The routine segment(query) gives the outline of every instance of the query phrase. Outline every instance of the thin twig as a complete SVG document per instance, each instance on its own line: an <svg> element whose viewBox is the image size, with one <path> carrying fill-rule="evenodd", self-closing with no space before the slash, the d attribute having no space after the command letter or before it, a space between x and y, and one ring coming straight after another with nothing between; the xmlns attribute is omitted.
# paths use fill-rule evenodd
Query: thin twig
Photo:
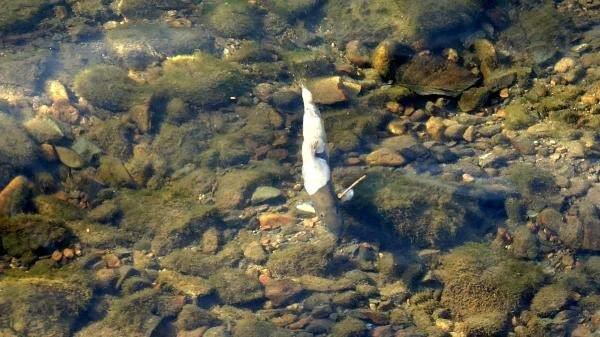
<svg viewBox="0 0 600 337"><path fill-rule="evenodd" d="M347 193L358 184L368 176L365 174L352 183L352 184L343 191L337 194L337 197L338 199L342 199L346 193Z"/></svg>

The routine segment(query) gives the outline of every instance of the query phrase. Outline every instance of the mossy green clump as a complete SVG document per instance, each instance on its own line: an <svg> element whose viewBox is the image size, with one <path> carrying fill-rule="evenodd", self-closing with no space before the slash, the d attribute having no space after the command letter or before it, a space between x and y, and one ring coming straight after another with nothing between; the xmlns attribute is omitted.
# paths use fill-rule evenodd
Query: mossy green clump
<svg viewBox="0 0 600 337"><path fill-rule="evenodd" d="M228 167L247 163L258 148L263 147L270 146L275 139L275 133L283 127L283 118L277 111L267 104L261 103L252 107L240 107L235 110L238 115L244 123L241 125L234 123L229 124L222 134L215 136L211 142L209 148L200 157L203 166L212 167Z"/></svg>
<svg viewBox="0 0 600 337"><path fill-rule="evenodd" d="M212 108L229 104L231 102L230 97L235 97L243 93L248 88L248 83L237 67L233 64L222 61L205 53L199 52L192 55L182 55L167 59L163 64L162 75L155 83L155 89L160 93L170 98L177 97L192 105L208 108Z"/></svg>
<svg viewBox="0 0 600 337"><path fill-rule="evenodd" d="M175 325L181 330L190 331L199 328L203 326L214 326L220 323L219 319L213 314L209 311L201 308L196 305L188 304L183 306L183 307L177 318Z"/></svg>
<svg viewBox="0 0 600 337"><path fill-rule="evenodd" d="M504 124L506 128L513 130L523 129L534 124L538 121L538 117L535 112L529 111L526 106L520 103L512 103L505 108L505 120Z"/></svg>
<svg viewBox="0 0 600 337"><path fill-rule="evenodd" d="M292 51L284 51L280 52L283 62L287 65L289 72L298 78L310 78L329 75L334 71L334 58L328 50L294 50Z"/></svg>
<svg viewBox="0 0 600 337"><path fill-rule="evenodd" d="M218 187L215 193L215 206L219 209L223 211L234 209L239 207L248 202L251 194L257 186L270 184L285 177L288 174L280 164L274 161L268 160L256 162L242 169L234 169L217 178Z"/></svg>
<svg viewBox="0 0 600 337"><path fill-rule="evenodd" d="M531 263L511 258L506 252L494 250L484 244L469 243L455 249L442 258L442 265L438 271L444 285L441 300L441 304L451 309L453 313L459 317L468 317L485 313L500 313L506 317L511 311L519 309L524 301L531 296L544 280L544 275L541 268Z"/></svg>
<svg viewBox="0 0 600 337"><path fill-rule="evenodd" d="M187 103L181 98L176 97L169 100L165 108L166 117L166 121L177 124L182 123L189 120L193 115L192 111L189 107Z"/></svg>
<svg viewBox="0 0 600 337"><path fill-rule="evenodd" d="M358 319L349 317L337 323L332 327L331 336L334 337L362 337L366 336L368 331L364 322Z"/></svg>
<svg viewBox="0 0 600 337"><path fill-rule="evenodd" d="M84 221L70 221L66 223L66 227L74 233L82 244L88 247L103 249L126 246L132 244L136 237L113 226Z"/></svg>
<svg viewBox="0 0 600 337"><path fill-rule="evenodd" d="M254 320L255 319L243 319L236 322L233 331L233 337L289 337L294 336L292 332L278 327L271 322Z"/></svg>
<svg viewBox="0 0 600 337"><path fill-rule="evenodd" d="M553 203L557 195L559 189L556 184L554 176L549 172L529 164L523 163L517 163L507 170L507 177L514 185L530 208L540 210Z"/></svg>
<svg viewBox="0 0 600 337"><path fill-rule="evenodd" d="M71 7L75 15L93 19L99 19L101 20L109 18L111 14L109 7L105 0L71 0L72 4Z"/></svg>
<svg viewBox="0 0 600 337"><path fill-rule="evenodd" d="M63 221L78 220L83 218L84 214L83 210L68 202L49 195L40 195L34 198L33 202L36 209L39 214L52 219L59 219Z"/></svg>
<svg viewBox="0 0 600 337"><path fill-rule="evenodd" d="M139 333L145 332L149 335L148 330L152 331L158 321L164 317L175 317L181 308L176 302L173 297L161 292L160 289L152 288L139 291L127 296L114 300L109 307L107 317L100 323L109 325L112 329L119 331L121 336L138 336Z"/></svg>
<svg viewBox="0 0 600 337"><path fill-rule="evenodd" d="M250 6L247 2L241 1L226 1L228 2L223 2L216 6L209 15L209 21L212 28L225 37L238 38L256 34L256 32L260 30L260 21L254 8Z"/></svg>
<svg viewBox="0 0 600 337"><path fill-rule="evenodd" d="M501 336L506 329L507 319L506 314L502 312L488 312L490 313L477 314L466 318L464 322L463 330L466 336L477 337L490 337Z"/></svg>
<svg viewBox="0 0 600 337"><path fill-rule="evenodd" d="M158 254L163 254L176 248L181 248L199 240L202 233L205 229L220 223L213 207L199 204L196 196L181 194L181 192L166 188L158 191L124 191L118 195L117 201L121 206L123 213L120 228L130 233L153 238L151 242L151 249Z"/></svg>
<svg viewBox="0 0 600 337"><path fill-rule="evenodd" d="M532 233L526 226L518 226L513 232L513 241L510 248L510 252L515 256L521 258L531 259L535 259L538 255L540 250L537 236Z"/></svg>
<svg viewBox="0 0 600 337"><path fill-rule="evenodd" d="M117 118L111 118L104 121L96 120L94 124L90 129L88 135L89 139L106 154L116 157L122 160L127 160L132 155L133 149L133 125L124 122Z"/></svg>
<svg viewBox="0 0 600 337"><path fill-rule="evenodd" d="M413 41L419 38L434 42L455 29L465 29L473 24L483 9L482 2L477 0L443 0L429 0L416 3L409 0L400 0L368 1L354 0L350 1L342 0L326 1L323 7L327 20L324 28L330 33L332 38L342 45L351 40L357 39L363 42L375 44L387 38L403 41Z"/></svg>
<svg viewBox="0 0 600 337"><path fill-rule="evenodd" d="M3 135L0 138L0 166L4 166L14 168L22 168L31 164L37 157L34 143L25 131L18 124L12 117L4 113L0 112L0 133Z"/></svg>
<svg viewBox="0 0 600 337"><path fill-rule="evenodd" d="M243 271L232 268L224 268L209 277L209 281L215 288L219 299L225 304L233 305L240 304L245 304L262 299L264 297L264 293L262 287L257 278L246 275Z"/></svg>
<svg viewBox="0 0 600 337"><path fill-rule="evenodd" d="M284 0L263 0L264 4L268 9L277 14L285 18L290 19L294 19L305 15L309 13L314 10L316 6L320 3L320 0L298 0L293 2Z"/></svg>
<svg viewBox="0 0 600 337"><path fill-rule="evenodd" d="M70 336L79 318L90 302L92 295L89 280L85 271L62 267L42 274L36 273L11 272L0 280L0 331L6 329L20 336L48 336L65 337Z"/></svg>
<svg viewBox="0 0 600 337"><path fill-rule="evenodd" d="M1 246L8 255L16 257L20 257L26 255L44 255L51 254L54 250L62 248L68 244L72 238L72 234L65 226L63 220L49 220L41 216L27 215L19 215L11 217L0 217L0 238Z"/></svg>
<svg viewBox="0 0 600 337"><path fill-rule="evenodd" d="M37 24L40 20L44 11L49 5L48 1L42 0L22 0L18 1L10 0L1 0L0 5L2 9L0 13L0 32L6 33L13 31L23 31L31 28Z"/></svg>
<svg viewBox="0 0 600 337"><path fill-rule="evenodd" d="M323 116L326 130L329 142L334 145L331 149L332 153L339 152L347 152L356 150L369 139L369 136L375 134L386 119L385 113L381 112L358 109L352 110L342 109L340 110L327 111Z"/></svg>
<svg viewBox="0 0 600 337"><path fill-rule="evenodd" d="M172 9L180 9L185 7L188 2L177 0L122 0L117 2L115 10L121 15L127 18L134 19L142 19L155 18L161 15L165 11Z"/></svg>
<svg viewBox="0 0 600 337"><path fill-rule="evenodd" d="M533 298L531 305L531 309L541 317L550 317L557 313L566 305L570 298L570 292L562 284L551 284L540 289Z"/></svg>
<svg viewBox="0 0 600 337"><path fill-rule="evenodd" d="M213 39L206 30L198 27L191 28L185 27L174 28L164 23L130 22L119 26L106 32L106 43L113 55L117 57L122 64L129 68L139 69L143 69L150 65L158 62L168 57L184 54L192 53L197 50L201 50L209 52L213 50Z"/></svg>
<svg viewBox="0 0 600 337"><path fill-rule="evenodd" d="M226 267L234 267L243 257L243 253L239 246L233 242L223 248L220 252L215 255L211 255L204 253L199 250L175 250L165 257L161 262L161 266L167 268L178 271L183 274L201 277L209 277L215 273L220 269Z"/></svg>
<svg viewBox="0 0 600 337"><path fill-rule="evenodd" d="M77 95L84 98L94 106L114 112L123 112L130 108L136 101L137 96L142 92L142 87L129 77L126 71L118 67L110 65L94 65L82 71L75 77L74 84L74 90Z"/></svg>
<svg viewBox="0 0 600 337"><path fill-rule="evenodd" d="M327 240L307 243L297 243L276 250L270 257L266 265L274 273L280 275L292 276L313 275L318 275L323 273L331 260L333 251L335 247L333 243Z"/></svg>
<svg viewBox="0 0 600 337"><path fill-rule="evenodd" d="M202 159L198 154L203 152L208 146L211 134L207 131L205 126L195 121L190 121L180 125L176 125L168 123L163 123L152 144L152 151L165 161L170 169L174 171L178 170L188 163L200 163Z"/></svg>
<svg viewBox="0 0 600 337"><path fill-rule="evenodd" d="M503 218L503 198L487 191L481 187L474 187L469 191L463 190L463 187L416 176L393 173L380 169L372 169L365 180L357 187L350 211L357 216L380 226L377 230L382 234L393 232L419 246L447 246L470 237L478 237Z"/></svg>

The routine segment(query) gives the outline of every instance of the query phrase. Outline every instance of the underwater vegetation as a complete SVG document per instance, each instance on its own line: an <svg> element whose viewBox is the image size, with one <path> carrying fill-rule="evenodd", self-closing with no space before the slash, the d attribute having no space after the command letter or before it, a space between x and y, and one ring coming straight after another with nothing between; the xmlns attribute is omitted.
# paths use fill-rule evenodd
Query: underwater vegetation
<svg viewBox="0 0 600 337"><path fill-rule="evenodd" d="M596 1L366 0L124 0L0 1L0 330L0 337L110 337L448 337L592 337L600 332L600 319L600 141L600 8ZM324 127L323 152L309 149L315 160L327 160L331 175L325 192L343 227L330 230L318 199L303 186L304 117L305 88L310 92Z"/></svg>

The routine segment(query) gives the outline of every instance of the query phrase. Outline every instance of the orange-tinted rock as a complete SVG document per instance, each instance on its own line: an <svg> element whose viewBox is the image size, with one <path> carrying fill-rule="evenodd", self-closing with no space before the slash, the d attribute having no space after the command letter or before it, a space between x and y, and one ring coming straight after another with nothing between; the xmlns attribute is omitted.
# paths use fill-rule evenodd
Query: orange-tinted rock
<svg viewBox="0 0 600 337"><path fill-rule="evenodd" d="M0 192L0 215L13 215L22 212L27 202L31 192L31 183L23 176L18 176L10 181L8 185Z"/></svg>
<svg viewBox="0 0 600 337"><path fill-rule="evenodd" d="M295 222L295 218L289 215L285 214L269 213L259 215L259 221L260 229L265 230L269 230L292 224Z"/></svg>

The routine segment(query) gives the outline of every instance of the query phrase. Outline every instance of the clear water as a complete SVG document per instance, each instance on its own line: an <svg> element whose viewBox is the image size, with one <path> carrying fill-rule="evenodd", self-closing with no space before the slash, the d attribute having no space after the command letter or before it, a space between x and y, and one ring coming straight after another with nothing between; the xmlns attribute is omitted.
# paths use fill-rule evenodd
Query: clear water
<svg viewBox="0 0 600 337"><path fill-rule="evenodd" d="M0 336L257 336L593 336L598 333L600 284L600 186L598 182L600 73L600 7L596 1L363 0L233 1L183 0L132 0L0 1L0 187ZM326 152L315 156L332 171L328 184L311 196L306 192L302 175L304 106L301 85L309 89L326 132ZM352 185L353 199L340 201L337 195Z"/></svg>

